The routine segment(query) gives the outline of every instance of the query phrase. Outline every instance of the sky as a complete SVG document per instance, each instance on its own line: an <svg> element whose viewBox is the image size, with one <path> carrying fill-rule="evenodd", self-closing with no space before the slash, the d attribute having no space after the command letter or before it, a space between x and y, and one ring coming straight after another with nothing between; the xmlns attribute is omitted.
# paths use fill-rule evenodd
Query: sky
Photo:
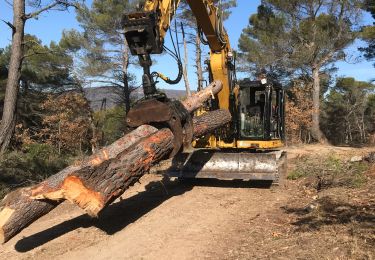
<svg viewBox="0 0 375 260"><path fill-rule="evenodd" d="M49 44L50 40L58 42L61 37L62 31L74 28L79 30L79 26L75 18L75 12L73 8L67 12L51 11L43 13L39 18L27 21L25 31L26 33L35 35L42 40L43 44ZM232 10L232 14L225 24L231 43L232 49L237 49L238 41L243 28L247 26L250 15L256 12L257 7L260 3L260 0L237 0L238 6ZM368 81L375 77L375 69L370 62L362 60L358 63L337 62L336 65L338 67L337 76L348 76L356 78L357 80ZM177 75L177 66L174 60L167 55L162 55L159 57L152 57L157 61L152 68L152 70L159 71L173 79ZM0 21L0 49L11 43L11 31L9 27ZM195 87L194 84L197 80L194 71L193 62L194 64L194 50L191 46L189 49L189 61L188 74L191 87L194 91ZM0 0L0 20L12 21L12 7L7 4L5 0ZM360 41L356 41L355 45L350 47L348 51L353 52L353 58L360 54L356 49L364 44ZM164 88L184 89L183 81L177 85L172 87L161 82L157 87ZM140 68L131 68L131 71L136 74L139 80L141 73ZM364 17L364 24L368 24L372 23L370 15ZM166 46L171 46L168 36L166 42ZM89 6L92 0L86 0Z"/></svg>

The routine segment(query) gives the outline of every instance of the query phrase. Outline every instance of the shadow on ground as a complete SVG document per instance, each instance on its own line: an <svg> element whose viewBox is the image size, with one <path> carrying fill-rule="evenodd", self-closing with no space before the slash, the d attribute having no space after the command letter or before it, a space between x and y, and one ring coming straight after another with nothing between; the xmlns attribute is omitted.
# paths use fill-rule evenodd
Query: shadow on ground
<svg viewBox="0 0 375 260"><path fill-rule="evenodd" d="M236 188L268 188L270 183L235 181L229 181L207 180L203 179L197 180L178 180L172 181L167 178L160 182L152 182L146 185L145 190L131 197L112 204L104 209L100 214L98 218L92 218L85 214L63 222L33 235L23 238L16 243L15 248L18 252L26 252L31 250L70 232L79 228L88 228L94 226L111 235L121 230L141 217L160 205L167 200L175 196L181 195L186 192L191 190L195 186L219 187Z"/></svg>
<svg viewBox="0 0 375 260"><path fill-rule="evenodd" d="M298 216L297 221L291 224L296 226L298 231L306 231L317 230L325 226L334 225L344 225L352 223L356 226L356 229L374 230L375 224L375 205L373 202L354 204L343 202L339 200L336 200L328 196L318 199L311 210L311 206L298 208L288 207L284 207L282 208L286 213Z"/></svg>

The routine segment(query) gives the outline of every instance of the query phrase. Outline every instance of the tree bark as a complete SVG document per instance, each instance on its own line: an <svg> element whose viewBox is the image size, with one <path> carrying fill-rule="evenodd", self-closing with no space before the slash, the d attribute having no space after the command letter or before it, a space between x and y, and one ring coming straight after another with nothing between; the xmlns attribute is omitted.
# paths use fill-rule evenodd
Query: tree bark
<svg viewBox="0 0 375 260"><path fill-rule="evenodd" d="M19 85L21 74L21 69L23 58L23 45L25 21L25 0L13 0L13 25L12 40L11 53L5 94L3 112L0 127L0 151L3 152L8 148L11 138L13 134L16 120L16 108Z"/></svg>
<svg viewBox="0 0 375 260"><path fill-rule="evenodd" d="M188 54L187 43L185 38L185 36L183 40L184 50L184 62L183 75L185 86L187 97L189 97L191 96L191 92L188 77Z"/></svg>
<svg viewBox="0 0 375 260"><path fill-rule="evenodd" d="M84 161L71 166L50 177L43 182L32 187L22 188L8 194L0 204L0 241L5 242L31 223L54 208L62 201L66 199L76 204L92 216L97 216L100 211L119 196L132 184L148 171L153 164L168 156L172 149L174 136L170 130L165 128L159 130L151 126L145 125L138 128L109 146L104 148ZM194 131L195 136L203 135L229 122L231 118L228 110L220 110L194 120L195 124ZM220 82L215 82L204 90L189 98L183 103L186 109L191 112L200 107L204 101L220 91L222 86Z"/></svg>
<svg viewBox="0 0 375 260"><path fill-rule="evenodd" d="M196 30L195 44L196 50L196 60L195 58L196 67L197 71L196 71L198 82L198 88L197 90L199 91L203 89L203 74L202 63L201 58L202 60L202 55L201 42L199 36L199 32L200 31Z"/></svg>
<svg viewBox="0 0 375 260"><path fill-rule="evenodd" d="M130 92L128 75L129 57L129 51L127 45L125 45L124 48L125 48L123 51L123 62L122 66L123 80L123 88L124 86L123 92L124 96L125 110L126 114L129 112L131 104L130 103Z"/></svg>
<svg viewBox="0 0 375 260"><path fill-rule="evenodd" d="M193 118L194 133L194 137L200 137L204 135L208 132L209 132L208 129L216 129L223 126L224 122L230 122L231 118L231 116L229 112L225 110L219 109L218 110L212 111L208 113L203 114L203 115L196 117Z"/></svg>
<svg viewBox="0 0 375 260"><path fill-rule="evenodd" d="M325 143L326 141L325 137L320 128L320 79L319 72L320 68L314 66L312 70L313 84L313 105L312 120L311 133L314 140L319 142L320 143Z"/></svg>

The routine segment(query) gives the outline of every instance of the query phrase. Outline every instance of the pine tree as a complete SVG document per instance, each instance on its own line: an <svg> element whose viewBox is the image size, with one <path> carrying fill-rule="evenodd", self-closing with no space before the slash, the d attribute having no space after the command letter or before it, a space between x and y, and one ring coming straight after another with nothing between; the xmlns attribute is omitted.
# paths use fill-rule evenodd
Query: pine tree
<svg viewBox="0 0 375 260"><path fill-rule="evenodd" d="M369 60L374 60L375 58L375 22L373 22L373 25L364 27L361 35L364 40L368 43L368 46L364 48L360 48L360 50L364 52L364 56ZM370 12L374 20L375 18L375 0L366 0L364 5L364 9L369 12ZM375 67L375 62L374 65Z"/></svg>
<svg viewBox="0 0 375 260"><path fill-rule="evenodd" d="M74 30L64 32L62 42L73 51L79 54L81 70L88 83L100 84L105 86L109 86L116 90L119 97L119 102L124 104L126 112L129 111L131 102L130 97L130 93L135 89L133 80L135 75L130 74L128 70L131 59L130 53L125 39L123 33L122 18L124 11L129 12L134 9L137 1L107 0L93 0L91 7L83 6L77 11L77 19L83 31L82 33Z"/></svg>
<svg viewBox="0 0 375 260"><path fill-rule="evenodd" d="M30 35L24 35L24 56L21 70L18 96L16 109L16 113L18 130L22 128L22 131L27 131L30 136L37 136L42 127L42 118L45 112L40 107L47 97L48 94L60 94L67 91L80 89L80 82L72 76L73 68L73 59L61 45L54 42L50 42L49 46L43 44L37 37ZM0 70L6 71L9 60L11 47L7 46L0 55ZM0 100L3 101L4 97L5 88L0 88ZM6 80L6 74L4 80Z"/></svg>
<svg viewBox="0 0 375 260"><path fill-rule="evenodd" d="M26 4L25 0L13 0L13 23L7 22L5 23L12 29L12 41L8 71L2 118L0 125L0 151L3 152L8 148L11 138L13 134L16 120L15 113L19 88L19 84L21 73L22 64L24 57L24 29L27 20L37 18L42 13L54 8L62 11L66 10L71 6L76 6L78 1L63 1L59 0L47 1L28 1L27 3L33 11L29 13L26 13Z"/></svg>
<svg viewBox="0 0 375 260"><path fill-rule="evenodd" d="M250 19L249 27L245 30L241 39L240 46L243 52L248 53L255 47L255 53L251 54L249 62L258 63L258 66L267 65L281 69L290 73L307 74L312 80L313 92L313 108L311 132L313 139L320 142L324 142L325 138L320 129L321 75L326 73L326 69L336 61L345 59L345 54L343 50L353 42L357 36L355 28L358 23L361 12L360 7L363 1L357 0L340 1L336 0L331 1L309 0L295 0L286 2L279 0L265 0L255 16ZM271 56L275 59L273 63Z"/></svg>
<svg viewBox="0 0 375 260"><path fill-rule="evenodd" d="M271 6L260 5L257 10L256 14L250 16L249 20L249 24L243 31L239 40L239 47L240 51L239 55L240 59L241 70L254 74L263 69L266 69L269 75L273 75L276 80L280 80L285 76L292 73L294 68L289 66L290 60L287 59L289 53L291 53L291 39L287 33L288 29L287 19L283 15L275 13Z"/></svg>
<svg viewBox="0 0 375 260"><path fill-rule="evenodd" d="M357 81L353 78L339 78L324 100L323 107L323 115L322 120L323 128L329 140L336 144L366 143L368 138L368 134L373 131L373 123L375 119L372 108L371 95L375 90L375 85L365 82Z"/></svg>

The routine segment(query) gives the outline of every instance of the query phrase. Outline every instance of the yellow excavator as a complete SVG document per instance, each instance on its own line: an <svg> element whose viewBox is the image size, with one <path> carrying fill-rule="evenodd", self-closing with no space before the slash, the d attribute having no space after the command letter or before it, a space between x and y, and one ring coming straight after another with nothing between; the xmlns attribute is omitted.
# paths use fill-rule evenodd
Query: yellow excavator
<svg viewBox="0 0 375 260"><path fill-rule="evenodd" d="M255 81L245 80L237 82L235 72L235 63L227 32L224 28L222 13L220 6L216 6L213 0L186 0L196 19L199 35L203 43L208 45L210 49L208 68L210 81L219 80L223 83L223 88L214 99L198 113L218 109L228 109L232 116L232 121L228 126L218 130L206 137L196 140L192 140L190 115L182 108L179 102L171 100L164 94L158 91L156 87L157 80L161 79L170 84L175 84L181 79L182 71L182 66L177 54L172 51L164 45L164 40L171 25L171 21L181 0L146 0L137 12L125 13L123 19L124 34L132 55L137 55L144 72L142 79L144 98L135 104L128 114L127 119L128 124L135 127L145 123L150 123L155 125L167 124L175 134L175 147L171 156L174 157L172 166L167 171L167 175L188 178L213 178L217 179L262 180L271 181L276 184L280 182L286 169L286 153L278 149L283 146L285 130L284 125L284 91L281 85L268 79L266 73L261 73ZM151 72L151 54L161 54L164 50L176 58L178 66L178 77L173 80L157 72ZM194 149L181 152L182 143L191 142Z"/></svg>

